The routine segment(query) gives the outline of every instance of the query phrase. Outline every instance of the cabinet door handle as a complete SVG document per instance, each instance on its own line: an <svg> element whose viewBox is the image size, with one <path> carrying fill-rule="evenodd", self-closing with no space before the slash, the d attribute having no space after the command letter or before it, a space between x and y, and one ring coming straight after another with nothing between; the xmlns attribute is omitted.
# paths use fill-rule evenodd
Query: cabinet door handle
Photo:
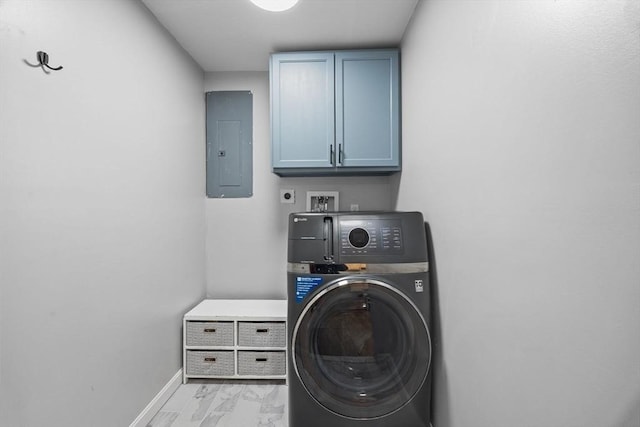
<svg viewBox="0 0 640 427"><path fill-rule="evenodd" d="M256 358L255 361L258 362L265 362L269 359L265 358Z"/></svg>
<svg viewBox="0 0 640 427"><path fill-rule="evenodd" d="M204 331L206 333L215 333L216 331L216 329L214 328L205 328Z"/></svg>
<svg viewBox="0 0 640 427"><path fill-rule="evenodd" d="M343 155L342 144L339 144L338 155L339 158L338 163L341 164L342 164L343 160Z"/></svg>
<svg viewBox="0 0 640 427"><path fill-rule="evenodd" d="M332 144L330 147L330 154L329 161L330 159L330 164L333 165L335 164L335 156L334 147Z"/></svg>
<svg viewBox="0 0 640 427"><path fill-rule="evenodd" d="M263 328L261 329L257 329L256 332L259 333L266 333L270 330L267 328Z"/></svg>

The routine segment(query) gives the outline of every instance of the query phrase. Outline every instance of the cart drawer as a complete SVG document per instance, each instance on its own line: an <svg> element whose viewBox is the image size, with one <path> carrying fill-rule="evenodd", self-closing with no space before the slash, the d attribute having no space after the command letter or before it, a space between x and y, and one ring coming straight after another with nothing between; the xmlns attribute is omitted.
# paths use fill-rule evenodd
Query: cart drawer
<svg viewBox="0 0 640 427"><path fill-rule="evenodd" d="M232 376L235 374L234 363L234 351L202 351L188 350L186 353L186 365L187 375L220 376Z"/></svg>
<svg viewBox="0 0 640 427"><path fill-rule="evenodd" d="M186 346L234 346L234 327L233 322L208 322L188 321L186 324Z"/></svg>
<svg viewBox="0 0 640 427"><path fill-rule="evenodd" d="M286 359L284 351L238 351L238 375L256 375L260 376L279 375L285 375L286 371Z"/></svg>
<svg viewBox="0 0 640 427"><path fill-rule="evenodd" d="M238 345L245 347L286 347L286 326L285 322L239 322L238 327Z"/></svg>

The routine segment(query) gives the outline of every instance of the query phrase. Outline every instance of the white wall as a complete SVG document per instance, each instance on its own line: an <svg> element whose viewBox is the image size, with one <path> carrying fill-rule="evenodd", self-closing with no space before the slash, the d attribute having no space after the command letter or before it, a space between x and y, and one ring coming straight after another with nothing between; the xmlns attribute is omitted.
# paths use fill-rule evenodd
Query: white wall
<svg viewBox="0 0 640 427"><path fill-rule="evenodd" d="M127 426L181 366L181 315L204 296L204 122L203 73L139 2L124 0L0 0L0 336L1 342L0 425L32 427L105 426ZM62 65L65 69L47 74L22 62L35 62L37 50L47 51L52 65Z"/></svg>
<svg viewBox="0 0 640 427"><path fill-rule="evenodd" d="M640 426L640 166L640 3L636 1L480 1L424 1L419 5L402 45L404 168L399 186L398 209L417 208L424 212L432 227L437 263L442 357L436 368L435 427L594 426L623 427Z"/></svg>
<svg viewBox="0 0 640 427"><path fill-rule="evenodd" d="M391 209L394 201L392 197L393 191L389 177L297 178L280 178L271 172L270 132L269 123L269 84L267 72L221 72L205 74L205 91L238 90L250 90L253 94L253 196L249 198L225 199L206 199L207 239L207 296L218 298L286 298L286 281L287 219L289 213L306 210L306 191L326 190L339 192L340 208L347 211L352 203L359 204L360 210L378 210ZM280 204L279 197L281 189L295 189L296 204Z"/></svg>

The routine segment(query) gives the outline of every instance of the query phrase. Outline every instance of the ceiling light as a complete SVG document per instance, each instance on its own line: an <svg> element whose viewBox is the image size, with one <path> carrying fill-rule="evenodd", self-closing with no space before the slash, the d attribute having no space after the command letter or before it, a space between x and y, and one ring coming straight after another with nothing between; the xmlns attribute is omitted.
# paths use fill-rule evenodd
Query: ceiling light
<svg viewBox="0 0 640 427"><path fill-rule="evenodd" d="M287 10L293 7L299 0L250 0L252 3L261 8L268 11L278 12Z"/></svg>

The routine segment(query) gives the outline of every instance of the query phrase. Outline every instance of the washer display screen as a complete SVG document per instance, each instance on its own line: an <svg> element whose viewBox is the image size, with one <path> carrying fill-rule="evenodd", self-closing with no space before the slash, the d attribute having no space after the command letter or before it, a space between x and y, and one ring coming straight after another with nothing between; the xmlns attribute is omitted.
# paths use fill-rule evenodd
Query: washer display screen
<svg viewBox="0 0 640 427"><path fill-rule="evenodd" d="M318 403L333 412L349 418L360 419L380 418L396 411L408 403L421 387L427 376L430 367L431 353L429 333L425 321L411 302L401 293L386 283L371 279L350 278L331 285L313 298L303 312L294 328L293 337L293 359L296 372L307 391Z"/></svg>

